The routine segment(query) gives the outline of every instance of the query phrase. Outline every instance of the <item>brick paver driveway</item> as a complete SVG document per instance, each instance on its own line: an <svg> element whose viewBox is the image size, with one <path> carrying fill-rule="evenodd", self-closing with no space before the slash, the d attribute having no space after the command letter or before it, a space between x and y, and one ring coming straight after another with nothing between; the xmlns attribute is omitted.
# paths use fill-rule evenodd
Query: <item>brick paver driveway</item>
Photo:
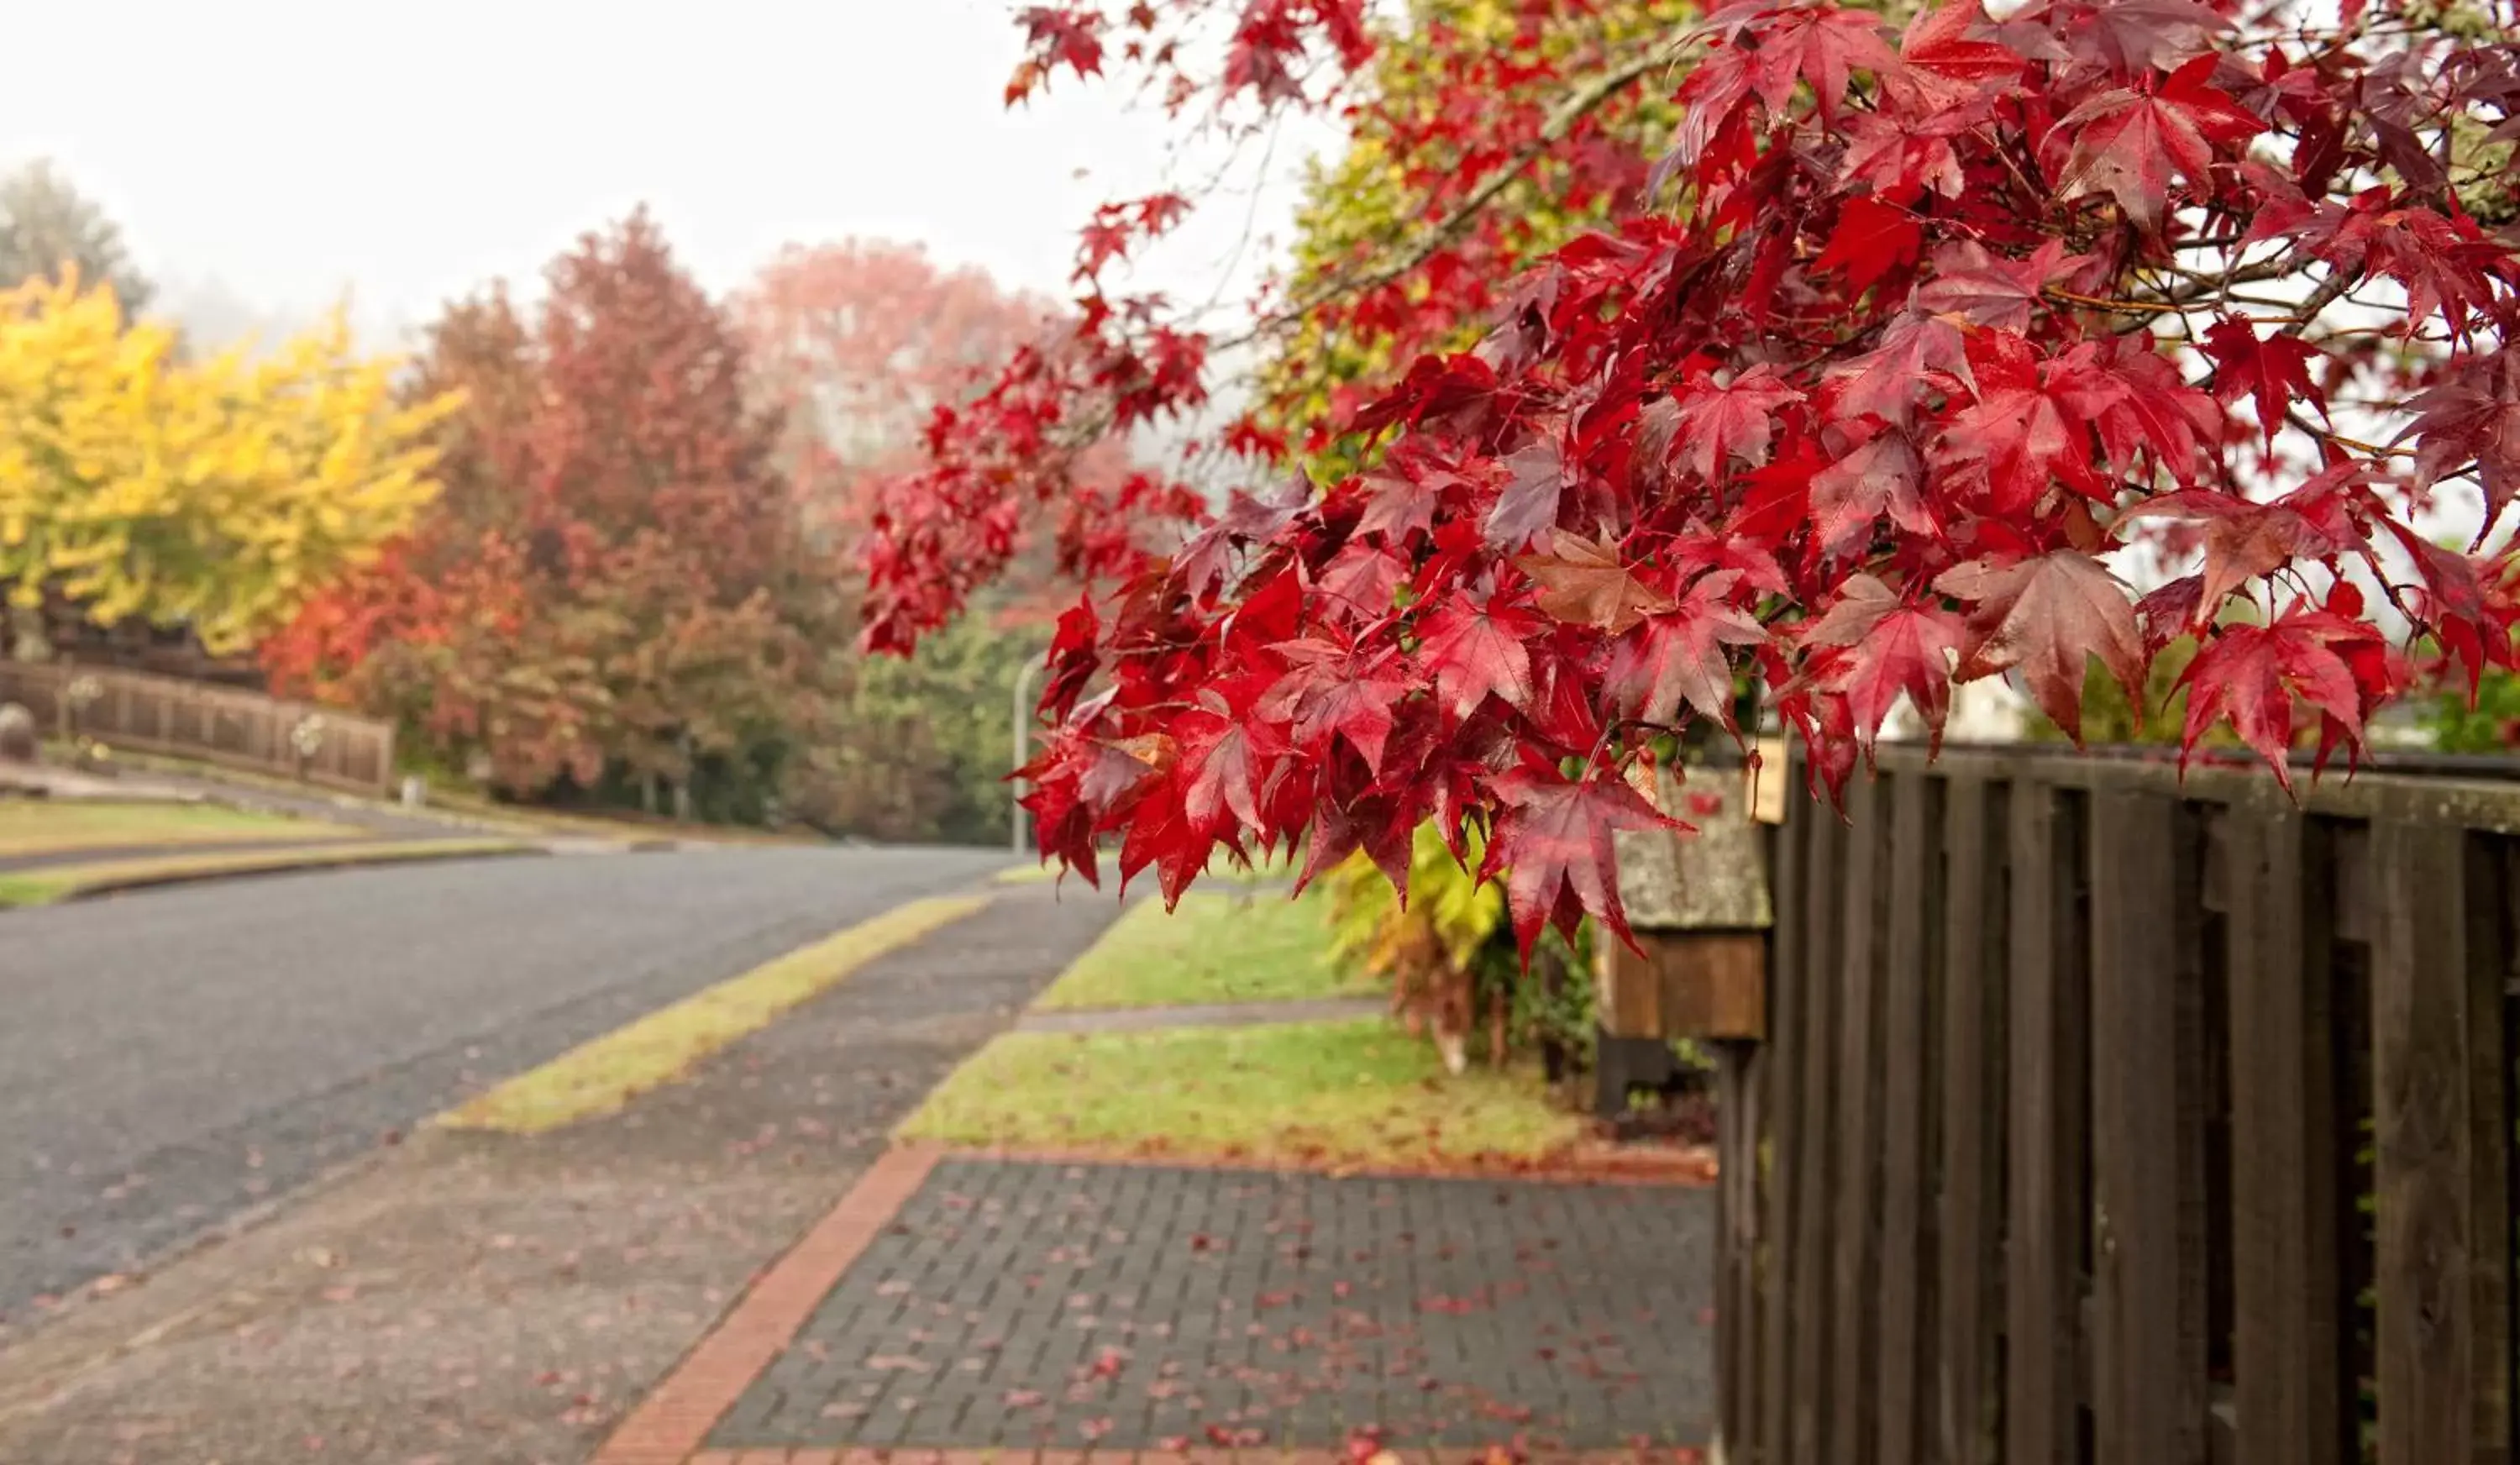
<svg viewBox="0 0 2520 1465"><path fill-rule="evenodd" d="M949 1159L939 1164L709 1437L714 1448L886 1446L1177 1449L1219 1445L1335 1446L1357 1428L1378 1425L1392 1443L1463 1444L1513 1442L1552 1450L1702 1443L1711 1432L1712 1191L1687 1187L1301 1176L1145 1167Z"/></svg>

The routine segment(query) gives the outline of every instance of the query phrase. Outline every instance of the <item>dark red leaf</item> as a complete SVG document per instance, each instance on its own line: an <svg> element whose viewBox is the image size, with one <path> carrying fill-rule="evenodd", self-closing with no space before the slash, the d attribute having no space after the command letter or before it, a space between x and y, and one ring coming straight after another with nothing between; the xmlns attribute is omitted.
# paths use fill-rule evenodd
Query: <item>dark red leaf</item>
<svg viewBox="0 0 2520 1465"><path fill-rule="evenodd" d="M1803 634L1804 644L1846 650L1844 671L1831 681L1846 697L1857 736L1868 746L1901 695L1908 696L1925 721L1937 745L1948 714L1953 661L1963 632L1958 618L1937 605L1907 604L1881 581L1868 574L1851 576L1836 602Z"/></svg>
<svg viewBox="0 0 2520 1465"><path fill-rule="evenodd" d="M2367 627L2322 612L2302 610L2289 613L2267 626L2238 625L2221 628L2206 642L2180 681L2190 690L2182 736L2182 762L2217 722L2228 717L2238 735L2267 761L2288 792L2292 786L2288 763L2296 696L2340 724L2358 748L2362 738L2362 715L2357 679L2338 645L2377 637Z"/></svg>
<svg viewBox="0 0 2520 1465"><path fill-rule="evenodd" d="M2070 549L2017 561L1973 560L1943 573L1936 588L1973 605L1966 622L1967 642L1955 678L1962 682L2019 667L2034 699L2060 728L2080 741L2082 698L2090 659L2095 655L2138 706L2148 657L2130 600L2117 579L2088 555Z"/></svg>
<svg viewBox="0 0 2520 1465"><path fill-rule="evenodd" d="M1684 705L1732 728L1733 679L1725 647L1757 645L1767 640L1766 632L1751 615L1721 599L1731 584L1730 576L1709 576L1696 582L1671 613L1650 617L1614 640L1603 677L1604 695L1612 707L1652 724L1673 724Z"/></svg>
<svg viewBox="0 0 2520 1465"><path fill-rule="evenodd" d="M2203 186L2218 148L2227 151L2267 128L2263 121L2208 83L2218 60L2209 54L2188 63L2149 92L2118 87L2095 96L2059 121L2057 134L2071 138L2071 148L2055 180L2059 198L2067 200L2103 192L2113 197L2128 219L2148 232L2158 232L2169 203L2170 183L2174 175Z"/></svg>
<svg viewBox="0 0 2520 1465"><path fill-rule="evenodd" d="M1584 913L1598 917L1622 940L1631 940L1617 888L1614 832L1685 827L1659 813L1624 780L1607 775L1573 783L1549 771L1514 770L1496 780L1502 807L1479 877L1484 880L1502 874L1519 948L1526 961L1542 927L1553 923L1570 938Z"/></svg>
<svg viewBox="0 0 2520 1465"><path fill-rule="evenodd" d="M2227 404L2246 396L2254 400L2268 445L2272 447L2291 400L2310 402L2325 415L2325 399L2310 376L2308 366L2322 354L2294 335L2277 333L2262 337L2247 320L2225 318L2208 329L2202 350L2217 366L2213 394Z"/></svg>
<svg viewBox="0 0 2520 1465"><path fill-rule="evenodd" d="M1544 629L1544 623L1527 611L1492 602L1484 607L1459 603L1443 604L1422 624L1418 651L1420 663L1431 677L1441 705L1456 719L1466 719L1490 694L1516 708L1529 707L1534 689L1530 657L1524 643Z"/></svg>

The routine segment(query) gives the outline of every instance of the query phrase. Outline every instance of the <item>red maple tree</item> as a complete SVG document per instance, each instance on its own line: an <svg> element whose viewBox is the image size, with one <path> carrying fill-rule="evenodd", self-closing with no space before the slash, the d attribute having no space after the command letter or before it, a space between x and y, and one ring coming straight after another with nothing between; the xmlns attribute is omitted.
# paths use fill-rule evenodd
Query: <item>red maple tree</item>
<svg viewBox="0 0 2520 1465"><path fill-rule="evenodd" d="M644 210L606 235L590 235L551 267L548 295L529 322L498 290L452 307L432 331L417 376L424 390L463 389L467 401L445 432L441 501L377 567L318 598L260 652L276 686L402 718L443 762L486 756L498 785L527 795L566 778L586 787L608 776L645 789L687 788L702 759L745 761L797 725L823 665L816 646L842 623L827 565L802 544L786 487L771 465L779 420L751 404L742 340L732 323L677 262Z"/></svg>
<svg viewBox="0 0 2520 1465"><path fill-rule="evenodd" d="M1044 703L1058 732L1028 775L1044 849L1093 876L1100 839L1117 834L1124 879L1151 866L1172 897L1212 858L1307 839L1309 871L1361 849L1400 879L1416 825L1483 821L1523 940L1591 912L1621 929L1609 834L1663 821L1623 777L1694 721L1732 726L1733 677L1746 672L1809 744L1817 777L1842 784L1902 694L1937 726L1955 681L2012 674L2069 730L2093 658L2134 696L2165 643L2193 636L2187 746L2225 720L2284 777L2297 732L2353 758L2373 711L2408 688L2408 641L2438 648L2462 681L2514 660L2512 552L2494 530L2520 480L2520 263L2512 239L2520 49L2502 13L2409 6L2032 0L1992 17L1972 3L1932 5L1896 31L1867 10L1749 3L1564 75L1558 101L1424 188L1428 227L1317 300L1262 301L1257 320L1345 305L1447 256L1503 184L1634 88L1668 86L1684 119L1627 213L1512 282L1475 350L1418 361L1346 425L1376 437L1377 466L1337 483L1287 482L1237 497L1175 555L1094 542L1077 559L1106 580L1062 619ZM1093 493L1070 470L1087 444L1203 403L1212 341L1152 298L1106 286L1113 265L1191 206L1172 195L1103 209L1080 244L1077 330L1058 349L1020 351L983 396L930 423L930 463L891 491L870 556L869 644L896 648L944 617L1005 552L993 527L1034 502L1118 527L1165 487ZM1372 48L1362 0L1144 0L1034 6L1015 100L1058 74L1138 73L1188 125L1232 130L1330 102ZM2138 536L2168 547L2178 571L2139 597L2120 574ZM1480 95L1469 81L1432 115L1466 115Z"/></svg>
<svg viewBox="0 0 2520 1465"><path fill-rule="evenodd" d="M926 429L938 408L955 409L986 387L994 371L1019 351L1057 348L1072 328L1058 301L1004 289L982 269L943 267L916 245L854 240L825 245L786 247L728 306L744 337L755 391L785 422L780 463L811 532L835 545L856 545L883 510L885 486L916 470L926 460ZM1034 503L1015 524L1015 545L997 586L1011 613L1046 619L1075 588L1055 573L1059 515ZM1108 439L1086 446L1064 471L1099 490L1117 490L1136 469L1124 445Z"/></svg>

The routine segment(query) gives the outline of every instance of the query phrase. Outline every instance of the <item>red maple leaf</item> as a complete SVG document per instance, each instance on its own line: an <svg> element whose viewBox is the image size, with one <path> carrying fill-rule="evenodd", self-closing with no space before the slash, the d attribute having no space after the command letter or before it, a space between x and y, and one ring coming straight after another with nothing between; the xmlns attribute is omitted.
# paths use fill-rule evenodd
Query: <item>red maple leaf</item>
<svg viewBox="0 0 2520 1465"><path fill-rule="evenodd" d="M2121 73L2163 69L2194 54L2207 31L2228 29L2230 23L2207 5L2193 0L2112 0L2108 3L2076 8L2070 15L2074 49L2104 62Z"/></svg>
<svg viewBox="0 0 2520 1465"><path fill-rule="evenodd" d="M2322 200L2298 234L2317 256L2357 277L2371 272L2396 279L2408 292L2406 330L2412 331L2437 312L2453 331L2463 331L2470 313L2493 307L2494 294L2487 268L2507 266L2505 252L2489 242L2463 212L2452 216L2398 199L2387 186L2375 186L2355 197L2349 205Z"/></svg>
<svg viewBox="0 0 2520 1465"><path fill-rule="evenodd" d="M1404 908L1408 899L1417 811L1406 811L1388 796L1367 796L1350 805L1330 803L1322 810L1307 851L1306 863L1295 883L1299 893L1324 871L1334 867L1360 848L1391 883Z"/></svg>
<svg viewBox="0 0 2520 1465"><path fill-rule="evenodd" d="M1952 568L1936 581L1935 588L1974 605L1966 621L1967 644L1954 676L1962 682L2021 667L2034 700L2079 743L2083 691L2090 659L2095 655L2138 706L2148 658L2130 600L2117 579L2089 555L2075 550L2061 550L2013 562L1979 558Z"/></svg>
<svg viewBox="0 0 2520 1465"><path fill-rule="evenodd" d="M1867 195L1849 200L1839 211L1836 226L1824 249L1811 267L1819 271L1842 270L1849 292L1859 295L1887 274L1916 262L1921 246L1924 226L1913 212Z"/></svg>
<svg viewBox="0 0 2520 1465"><path fill-rule="evenodd" d="M1883 430L1809 479L1809 509L1822 555L1838 555L1868 547L1884 514L1903 532L1920 535L1933 535L1939 528L1921 494L1923 466L1905 432L1892 428Z"/></svg>
<svg viewBox="0 0 2520 1465"><path fill-rule="evenodd" d="M2173 173L2200 186L2207 181L2217 146L2228 150L2266 129L2266 123L2208 83L2220 59L2208 54L2187 63L2150 91L2112 88L2084 103L2058 122L2054 136L2070 139L2070 150L2055 177L2058 197L2065 200L2102 192L2114 197L2127 218L2148 233L2157 233L2167 210Z"/></svg>
<svg viewBox="0 0 2520 1465"><path fill-rule="evenodd" d="M1544 629L1544 623L1527 611L1494 602L1481 606L1456 601L1441 605L1422 623L1418 648L1420 662L1433 680L1439 703L1456 719L1465 719L1491 694L1516 708L1529 707L1535 688L1529 652L1523 643Z"/></svg>
<svg viewBox="0 0 2520 1465"><path fill-rule="evenodd" d="M1352 540L1321 574L1317 584L1319 598L1343 610L1347 619L1371 620L1390 613L1395 607L1395 593L1408 577L1409 562L1393 551L1364 540Z"/></svg>
<svg viewBox="0 0 2520 1465"><path fill-rule="evenodd" d="M2225 317L2208 329L2202 350L2217 366L2212 393L2226 404L2247 396L2253 398L2268 445L2272 447L2292 399L2309 401L2325 416L2325 398L2308 373L2309 363L2323 356L2318 349L2285 333L2260 337L2252 322Z"/></svg>
<svg viewBox="0 0 2520 1465"><path fill-rule="evenodd" d="M1372 766L1378 766L1394 722L1392 707L1412 687L1384 656L1360 656L1352 646L1326 640L1309 638L1279 643L1269 649L1290 668L1255 705L1257 716L1287 725L1293 745L1313 757L1328 757L1329 738L1342 737Z"/></svg>
<svg viewBox="0 0 2520 1465"><path fill-rule="evenodd" d="M1550 769L1512 769L1495 780L1501 808L1479 875L1483 881L1502 874L1520 952L1525 962L1542 928L1552 923L1571 938L1584 913L1596 915L1622 940L1634 945L1617 889L1613 834L1618 831L1686 828L1655 810L1626 780L1610 775L1570 782Z"/></svg>
<svg viewBox="0 0 2520 1465"><path fill-rule="evenodd" d="M1952 418L1942 444L1941 460L1960 480L1980 487L1993 513L2008 515L2029 513L2055 478L2093 497L2096 483L2091 465L2091 443L2077 398L2080 381L2050 371L2028 340L2010 332L1990 330L1970 333L1966 357L1973 381L1974 402Z"/></svg>
<svg viewBox="0 0 2520 1465"><path fill-rule="evenodd" d="M1197 707L1180 722L1181 769L1187 779L1183 789L1184 811L1193 825L1222 834L1237 826L1226 821L1228 814L1242 828L1260 828L1262 794L1275 763L1289 751L1280 727L1252 714L1251 702L1259 688L1252 678L1242 678L1235 685L1201 690Z"/></svg>
<svg viewBox="0 0 2520 1465"><path fill-rule="evenodd" d="M1566 474L1565 459L1555 440L1545 438L1526 445L1504 461L1509 475L1484 524L1486 540L1495 548L1508 551L1522 548L1551 529L1556 521Z"/></svg>
<svg viewBox="0 0 2520 1465"><path fill-rule="evenodd" d="M1683 468L1710 482L1722 478L1735 457L1753 468L1767 462L1774 439L1777 413L1784 406L1802 400L1802 392L1780 379L1773 368L1763 365L1747 371L1725 385L1702 379L1678 399L1672 454Z"/></svg>
<svg viewBox="0 0 2520 1465"><path fill-rule="evenodd" d="M2025 259L1995 256L1975 241L1962 241L1936 250L1930 278L1918 285L1913 302L1916 307L1939 315L1955 317L1974 326L1991 327L2013 333L2028 330L2044 289L2055 282L2071 277L2091 262L2085 255L2066 255L2062 242L2050 238Z"/></svg>
<svg viewBox="0 0 2520 1465"><path fill-rule="evenodd" d="M1959 158L1958 140L1974 120L1966 111L1924 114L1858 113L1847 119L1845 129L1849 142L1839 165L1844 182L1867 185L1885 201L1908 202L1930 191L1947 199L1958 198L1966 190L1966 172Z"/></svg>
<svg viewBox="0 0 2520 1465"><path fill-rule="evenodd" d="M1797 81L1810 84L1823 117L1831 117L1846 96L1851 73L1857 69L1879 71L1897 67L1897 59L1876 17L1860 10L1842 10L1826 6L1801 6L1780 12L1775 24L1761 34L1757 48L1748 53L1757 59L1754 84L1772 112L1781 112L1792 99Z"/></svg>
<svg viewBox="0 0 2520 1465"><path fill-rule="evenodd" d="M1394 724L1393 705L1411 689L1411 683L1395 673L1358 670L1352 657L1336 648L1326 647L1322 658L1292 673L1272 693L1272 702L1290 710L1292 739L1297 746L1317 755L1325 755L1330 738L1340 737L1364 757L1369 767L1379 768Z"/></svg>
<svg viewBox="0 0 2520 1465"><path fill-rule="evenodd" d="M1733 680L1725 647L1753 645L1765 643L1768 634L1750 614L1721 599L1738 578L1725 573L1699 578L1670 613L1650 617L1613 641L1601 683L1609 705L1652 724L1670 724L1684 705L1732 728Z"/></svg>
<svg viewBox="0 0 2520 1465"><path fill-rule="evenodd" d="M2416 471L2428 485L2472 463L2487 501L2489 529L2520 488L2520 358L2507 351L2462 366L2449 378L2422 391L2406 405L2415 418L2398 436L2398 441L2414 440Z"/></svg>
<svg viewBox="0 0 2520 1465"><path fill-rule="evenodd" d="M1377 468L1358 479L1356 491L1365 499L1356 532L1380 534L1388 545L1399 547L1411 534L1430 529L1438 515L1459 512L1467 500L1472 484L1456 456L1424 438L1408 438L1396 445Z"/></svg>
<svg viewBox="0 0 2520 1465"><path fill-rule="evenodd" d="M1952 683L1952 662L1963 631L1957 617L1937 605L1910 604L1874 576L1859 574L1849 578L1838 599L1802 636L1805 645L1844 649L1844 671L1832 681L1847 699L1856 736L1868 747L1900 696L1907 695L1924 719L1937 747L1947 716Z"/></svg>
<svg viewBox="0 0 2520 1465"><path fill-rule="evenodd" d="M1841 364L1829 374L1833 396L1828 404L1832 416L1844 422L1868 415L1895 424L1907 425L1931 373L1959 371L1966 363L1965 342L1959 329L1948 321L1913 309L1899 316L1884 331L1875 347Z"/></svg>
<svg viewBox="0 0 2520 1465"><path fill-rule="evenodd" d="M2153 498L2129 510L2124 518L2161 517L2201 523L2205 560L2188 612L2194 626L2210 623L2229 595L2252 579L2268 575L2299 559L2322 557L2338 548L2299 513L2282 505L2260 504L2212 490L2185 490Z"/></svg>
<svg viewBox="0 0 2520 1465"><path fill-rule="evenodd" d="M1919 11L1901 41L1901 66L1884 72L1885 87L1909 110L1919 112L1955 111L1973 96L2000 89L1999 84L2018 79L2026 67L2026 59L2011 47L1971 34L1986 26L1986 17L1976 0L1926 7Z"/></svg>
<svg viewBox="0 0 2520 1465"><path fill-rule="evenodd" d="M2211 460L2210 449L2222 436L2227 418L2206 393L2188 385L2176 368L2144 338L2117 337L2076 346L2050 364L2048 371L2080 414L2092 422L2106 463L2121 473L2134 473L2139 461L2146 459L2171 472L2182 485L2193 484Z"/></svg>
<svg viewBox="0 0 2520 1465"><path fill-rule="evenodd" d="M2323 611L2294 609L2266 626L2235 625L2220 628L2206 643L2179 680L2190 691L2182 734L2182 764L2214 723L2228 717L2238 735L2268 762L2287 791L2292 789L2288 761L2296 696L2335 721L2358 751L2362 737L2361 694L2354 669L2340 650L2378 638L2369 627Z"/></svg>

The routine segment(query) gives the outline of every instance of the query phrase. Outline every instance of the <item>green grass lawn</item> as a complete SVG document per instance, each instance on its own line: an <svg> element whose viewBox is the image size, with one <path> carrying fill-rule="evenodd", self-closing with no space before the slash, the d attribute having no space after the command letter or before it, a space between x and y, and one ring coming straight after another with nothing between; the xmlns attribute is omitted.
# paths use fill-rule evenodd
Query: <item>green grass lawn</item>
<svg viewBox="0 0 2520 1465"><path fill-rule="evenodd" d="M354 836L362 831L339 825L204 804L130 803L61 799L13 799L0 801L0 858L18 858L106 848L265 841L310 842Z"/></svg>
<svg viewBox="0 0 2520 1465"><path fill-rule="evenodd" d="M1537 1162L1564 1150L1584 1133L1580 1119L1549 1106L1535 1075L1484 1069L1448 1077L1431 1045L1379 1019L1080 1035L1016 1033L1000 1037L955 1073L900 1130L899 1136L964 1146L1070 1150L1118 1155L1336 1167Z"/></svg>
<svg viewBox="0 0 2520 1465"><path fill-rule="evenodd" d="M1279 891L1233 894L1191 892L1169 915L1158 900L1148 899L1132 908L1035 1002L1041 1008L1105 1008L1298 999L1372 993L1379 989L1372 976L1329 955L1326 904L1316 899L1291 900Z"/></svg>

